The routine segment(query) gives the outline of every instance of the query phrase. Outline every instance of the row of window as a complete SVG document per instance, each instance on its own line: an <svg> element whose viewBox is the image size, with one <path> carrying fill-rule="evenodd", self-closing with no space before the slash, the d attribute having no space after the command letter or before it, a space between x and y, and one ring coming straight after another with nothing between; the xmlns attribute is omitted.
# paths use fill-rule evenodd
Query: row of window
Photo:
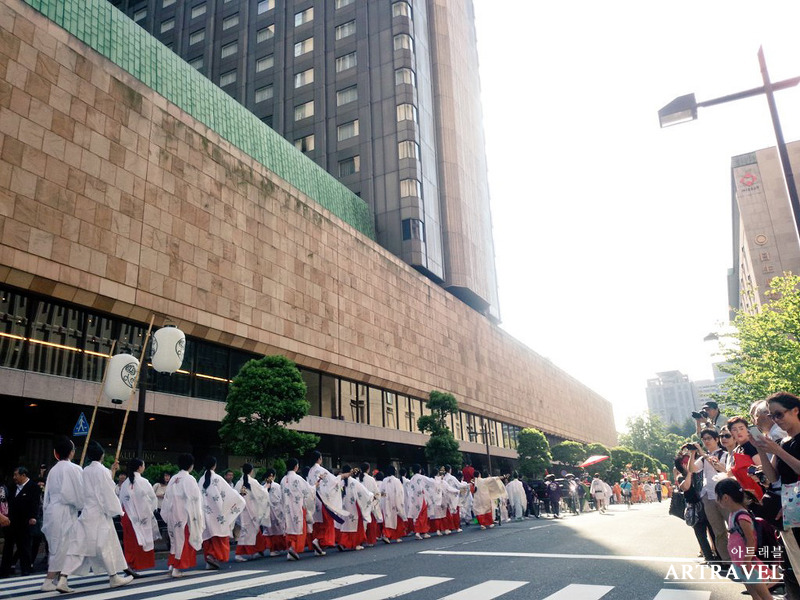
<svg viewBox="0 0 800 600"><path fill-rule="evenodd" d="M146 332L145 325L0 287L0 366L98 382L102 382L113 339L117 341L115 353L128 353L140 356ZM424 400L306 369L300 368L306 386L311 415L412 432L417 432L417 417L430 413ZM182 368L172 375L159 374L152 369L146 371L147 389L172 394L222 401L226 399L230 381L245 363L258 355L188 337ZM447 421L457 439L485 443L484 431L488 432L490 444L515 449L519 428L460 410Z"/></svg>

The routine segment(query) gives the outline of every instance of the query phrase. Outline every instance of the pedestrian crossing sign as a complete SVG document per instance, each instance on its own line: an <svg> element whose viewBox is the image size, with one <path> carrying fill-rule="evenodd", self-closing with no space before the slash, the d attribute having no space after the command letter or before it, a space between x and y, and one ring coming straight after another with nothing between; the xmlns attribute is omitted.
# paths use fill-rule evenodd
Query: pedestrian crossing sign
<svg viewBox="0 0 800 600"><path fill-rule="evenodd" d="M89 429L89 425L85 416L82 411L78 420L73 429L72 433L73 437L87 436Z"/></svg>

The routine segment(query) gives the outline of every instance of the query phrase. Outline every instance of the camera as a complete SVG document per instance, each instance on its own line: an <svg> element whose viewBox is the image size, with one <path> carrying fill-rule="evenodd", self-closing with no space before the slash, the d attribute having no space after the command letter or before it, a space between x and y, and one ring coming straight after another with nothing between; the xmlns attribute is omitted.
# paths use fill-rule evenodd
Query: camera
<svg viewBox="0 0 800 600"><path fill-rule="evenodd" d="M697 419L704 418L708 418L709 416L706 410L702 410L698 412L694 410L691 414L692 418Z"/></svg>

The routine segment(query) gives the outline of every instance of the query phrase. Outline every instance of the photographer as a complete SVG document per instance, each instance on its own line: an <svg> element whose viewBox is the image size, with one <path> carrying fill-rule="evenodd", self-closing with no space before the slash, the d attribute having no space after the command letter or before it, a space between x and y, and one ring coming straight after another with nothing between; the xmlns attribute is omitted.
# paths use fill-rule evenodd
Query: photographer
<svg viewBox="0 0 800 600"><path fill-rule="evenodd" d="M709 401L702 406L700 411L694 411L690 414L696 423L696 433L699 437L704 429L711 429L718 430L717 423L720 413L717 402Z"/></svg>
<svg viewBox="0 0 800 600"><path fill-rule="evenodd" d="M728 536L727 521L728 513L716 502L715 485L714 477L718 474L726 472L726 464L728 459L727 452L719 446L719 434L713 429L704 429L701 433L702 446L698 444L694 445L699 457L695 461L692 468L693 472L702 474L703 483L700 495L706 517L714 534L716 552L724 563L730 563L730 557L727 550Z"/></svg>

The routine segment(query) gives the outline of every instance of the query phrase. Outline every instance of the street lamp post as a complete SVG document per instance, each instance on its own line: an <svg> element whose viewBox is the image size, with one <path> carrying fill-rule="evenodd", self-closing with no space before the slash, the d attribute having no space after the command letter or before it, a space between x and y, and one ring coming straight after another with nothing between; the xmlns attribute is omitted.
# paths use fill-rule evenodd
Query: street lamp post
<svg viewBox="0 0 800 600"><path fill-rule="evenodd" d="M678 97L658 111L660 127L665 127L678 124L697 119L697 108L711 106L763 94L766 95L775 134L777 147L795 223L796 233L800 244L800 201L794 179L785 142L774 99L774 92L780 90L796 86L800 83L800 76L773 83L770 81L762 46L757 53L763 82L762 86L697 103L694 93Z"/></svg>
<svg viewBox="0 0 800 600"><path fill-rule="evenodd" d="M483 421L481 425L480 431L476 431L471 425L467 425L468 434L471 441L476 441L478 436L482 436L484 442L486 447L486 453L488 465L489 476L492 476L492 467L490 449L490 433Z"/></svg>

